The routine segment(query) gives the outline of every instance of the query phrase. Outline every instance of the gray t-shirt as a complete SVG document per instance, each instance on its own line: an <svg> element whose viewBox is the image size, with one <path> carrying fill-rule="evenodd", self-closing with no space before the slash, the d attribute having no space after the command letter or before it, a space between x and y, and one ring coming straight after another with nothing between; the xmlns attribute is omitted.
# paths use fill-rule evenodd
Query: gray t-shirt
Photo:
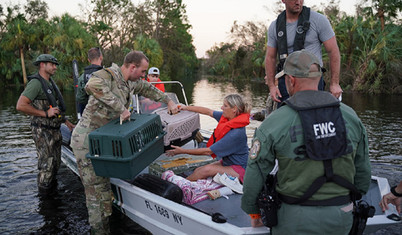
<svg viewBox="0 0 402 235"><path fill-rule="evenodd" d="M310 28L306 34L305 45L305 49L310 52L317 56L320 61L322 67L322 59L321 44L326 41L335 36L335 34L329 21L325 16L321 14L311 10L310 17ZM286 24L287 36L288 52L289 54L293 52L293 48L294 40L296 32L297 25L297 21ZM270 47L277 48L277 39L276 24L276 20L270 24L268 31L268 40L267 45Z"/></svg>

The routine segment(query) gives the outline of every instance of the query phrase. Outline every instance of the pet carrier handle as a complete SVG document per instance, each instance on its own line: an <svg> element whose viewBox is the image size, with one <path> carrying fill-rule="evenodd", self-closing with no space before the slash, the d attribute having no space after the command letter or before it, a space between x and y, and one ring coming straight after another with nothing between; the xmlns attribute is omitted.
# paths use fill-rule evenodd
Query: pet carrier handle
<svg viewBox="0 0 402 235"><path fill-rule="evenodd" d="M120 125L123 125L123 123L127 123L131 121L135 121L136 119L131 116L130 117L127 121L123 121L121 117L119 118L120 122ZM116 121L116 125L117 123L119 121Z"/></svg>

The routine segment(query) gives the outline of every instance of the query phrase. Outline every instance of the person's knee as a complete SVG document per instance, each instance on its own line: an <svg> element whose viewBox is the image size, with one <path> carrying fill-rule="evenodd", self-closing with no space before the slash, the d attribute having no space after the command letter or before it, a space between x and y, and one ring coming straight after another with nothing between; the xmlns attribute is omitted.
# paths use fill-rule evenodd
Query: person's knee
<svg viewBox="0 0 402 235"><path fill-rule="evenodd" d="M199 169L199 172L198 173L206 178L206 177L213 176L216 171L216 167L214 165L208 164L210 165L206 165L202 167L196 169Z"/></svg>

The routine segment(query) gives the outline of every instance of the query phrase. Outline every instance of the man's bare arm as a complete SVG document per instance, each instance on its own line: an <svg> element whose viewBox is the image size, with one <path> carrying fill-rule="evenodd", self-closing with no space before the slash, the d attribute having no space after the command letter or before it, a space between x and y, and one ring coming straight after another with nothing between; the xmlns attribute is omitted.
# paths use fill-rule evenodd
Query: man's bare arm
<svg viewBox="0 0 402 235"><path fill-rule="evenodd" d="M267 48L265 60L265 68L266 72L265 81L269 88L271 98L276 102L280 102L280 101L277 97L277 96L281 97L279 90L275 84L276 62L277 64L276 59L277 49L269 46Z"/></svg>
<svg viewBox="0 0 402 235"><path fill-rule="evenodd" d="M328 54L330 62L331 79L330 82L330 91L336 98L340 98L339 97L343 91L342 90L339 84L340 78L340 54L339 50L335 36L328 40L323 43L326 50Z"/></svg>

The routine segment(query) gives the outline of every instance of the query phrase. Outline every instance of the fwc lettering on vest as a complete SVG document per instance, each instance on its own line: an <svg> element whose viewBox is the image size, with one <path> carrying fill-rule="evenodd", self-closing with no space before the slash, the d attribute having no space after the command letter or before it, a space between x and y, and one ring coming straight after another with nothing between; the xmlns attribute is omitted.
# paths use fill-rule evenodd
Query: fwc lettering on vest
<svg viewBox="0 0 402 235"><path fill-rule="evenodd" d="M318 139L326 138L331 137L336 135L336 129L333 122L325 122L323 123L313 124L313 129L315 134L315 138Z"/></svg>

